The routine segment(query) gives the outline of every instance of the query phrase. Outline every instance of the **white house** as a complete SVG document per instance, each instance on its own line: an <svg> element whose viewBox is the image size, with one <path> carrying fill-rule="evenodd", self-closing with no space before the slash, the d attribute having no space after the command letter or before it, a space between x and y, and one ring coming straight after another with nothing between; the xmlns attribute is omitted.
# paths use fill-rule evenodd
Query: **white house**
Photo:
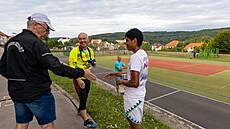
<svg viewBox="0 0 230 129"><path fill-rule="evenodd" d="M162 49L163 47L163 45L159 43L155 43L153 44L152 45L151 50L153 51L157 51Z"/></svg>
<svg viewBox="0 0 230 129"><path fill-rule="evenodd" d="M184 47L184 51L185 49L189 54L189 52L193 52L195 48L195 47L199 47L204 43L200 42L202 43L190 43Z"/></svg>
<svg viewBox="0 0 230 129"><path fill-rule="evenodd" d="M63 37L59 39L58 38L58 42L62 42L64 45L65 42L69 42L70 40L70 38L68 37Z"/></svg>

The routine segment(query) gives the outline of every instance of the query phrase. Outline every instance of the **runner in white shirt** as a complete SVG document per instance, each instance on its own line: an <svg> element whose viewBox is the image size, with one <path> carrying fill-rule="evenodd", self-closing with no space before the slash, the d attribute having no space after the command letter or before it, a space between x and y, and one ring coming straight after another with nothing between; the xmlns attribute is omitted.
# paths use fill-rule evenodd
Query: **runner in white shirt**
<svg viewBox="0 0 230 129"><path fill-rule="evenodd" d="M141 47L143 40L143 36L141 31L135 28L130 30L125 34L126 42L127 49L133 51L134 53L131 57L128 66L127 77L128 75L128 80L120 80L116 83L125 86L124 103L125 114L130 124L131 129L141 129L142 118L143 116L143 111L144 99L146 94L146 90L145 86L147 81L148 75L148 58L146 53ZM110 73L104 76L106 80L114 78L117 76L123 76L121 75L125 73Z"/></svg>

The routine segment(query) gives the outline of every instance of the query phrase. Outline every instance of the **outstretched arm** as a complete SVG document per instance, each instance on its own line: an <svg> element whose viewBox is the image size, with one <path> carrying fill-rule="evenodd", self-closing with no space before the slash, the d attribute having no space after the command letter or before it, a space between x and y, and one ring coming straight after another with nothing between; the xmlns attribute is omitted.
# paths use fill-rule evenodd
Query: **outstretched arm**
<svg viewBox="0 0 230 129"><path fill-rule="evenodd" d="M121 77L123 73L124 74L128 74L125 72L112 72L114 73L109 73L104 76L103 79L106 80L114 79L116 77Z"/></svg>
<svg viewBox="0 0 230 129"><path fill-rule="evenodd" d="M124 85L124 86L137 88L139 85L139 72L137 71L132 71L130 72L131 76L131 79L127 81L125 80L118 80L117 83L119 85Z"/></svg>
<svg viewBox="0 0 230 129"><path fill-rule="evenodd" d="M86 69L84 71L84 76L83 77L89 80L96 80L97 77L92 73L91 73L90 69L93 67Z"/></svg>

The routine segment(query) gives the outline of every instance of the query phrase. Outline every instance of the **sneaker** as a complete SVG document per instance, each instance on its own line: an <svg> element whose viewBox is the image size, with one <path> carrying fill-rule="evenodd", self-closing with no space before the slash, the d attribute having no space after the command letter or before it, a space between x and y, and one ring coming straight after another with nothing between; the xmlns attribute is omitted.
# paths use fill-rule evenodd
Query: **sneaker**
<svg viewBox="0 0 230 129"><path fill-rule="evenodd" d="M84 126L90 128L96 128L97 126L97 124L92 121L93 120L88 119L84 121Z"/></svg>

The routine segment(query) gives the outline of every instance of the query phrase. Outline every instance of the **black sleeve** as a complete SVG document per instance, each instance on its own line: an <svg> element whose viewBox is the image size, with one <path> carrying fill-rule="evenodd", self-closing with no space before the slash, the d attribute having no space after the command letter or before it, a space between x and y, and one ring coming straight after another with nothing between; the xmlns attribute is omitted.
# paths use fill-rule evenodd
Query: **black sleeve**
<svg viewBox="0 0 230 129"><path fill-rule="evenodd" d="M43 42L40 42L35 45L36 48L35 49L36 52L35 53L36 57L41 65L46 69L47 69L51 70L54 74L66 77L73 78L78 78L84 76L84 70L82 69L75 69L65 65L61 63L60 63L59 59L52 54L49 49Z"/></svg>
<svg viewBox="0 0 230 129"><path fill-rule="evenodd" d="M4 77L6 78L7 76L7 71L6 58L6 50L5 48L4 51L0 61L0 74ZM6 46L4 47L6 48Z"/></svg>

